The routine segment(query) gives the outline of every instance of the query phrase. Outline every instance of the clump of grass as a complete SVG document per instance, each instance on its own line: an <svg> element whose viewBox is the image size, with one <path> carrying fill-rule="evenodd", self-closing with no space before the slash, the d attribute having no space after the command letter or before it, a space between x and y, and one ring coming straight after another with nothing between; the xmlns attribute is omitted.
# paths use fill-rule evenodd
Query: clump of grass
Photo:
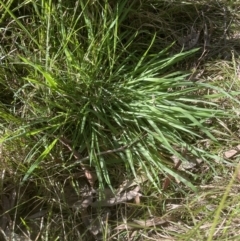
<svg viewBox="0 0 240 241"><path fill-rule="evenodd" d="M72 141L73 147L78 149L83 158L89 156L88 160L96 169L100 183L107 182L110 186L110 180L107 166L121 159L127 168L136 175L136 167L145 171L151 181L158 177L159 172L166 172L172 174L172 170L164 163L161 151L182 157L177 150L184 148L189 149L188 145L201 135L214 139L204 122L216 116L223 116L224 112L217 109L217 105L204 100L204 97L194 98L192 94L202 88L207 88L202 84L186 81L188 74L179 72L167 73L167 69L177 62L194 53L194 50L170 56L168 47L151 54L151 48L155 50L157 43L156 35L145 32L148 42L135 50L134 40L141 34L136 30L131 32L122 24L131 14L134 4L129 5L124 1L112 7L108 3L102 4L77 3L71 11L64 9L64 5L51 5L40 8L43 12L40 16L34 15L33 22L42 21L42 25L38 30L40 36L32 35L30 39L34 43L19 54L19 61L12 64L23 67L26 73L18 82L21 89L16 90L16 97L21 104L23 125L12 136L24 135L36 136L39 141L44 135L45 149L35 163L31 165L28 174L33 174L35 169L39 164L51 151L57 143L60 136L64 136ZM39 55L30 55L29 49L39 46ZM191 151L195 155L203 155L205 152L193 147ZM114 154L110 155L100 155L107 150L112 150ZM22 27L22 31L27 35L31 30ZM124 150L115 153L114 150L127 146ZM34 147L36 151L43 143ZM19 21L15 18L18 25L22 26ZM40 7L34 4L35 10Z"/></svg>
<svg viewBox="0 0 240 241"><path fill-rule="evenodd" d="M158 31L153 32L145 28L139 28L140 22L131 22L142 10L145 5L141 5L139 1L118 1L114 4L107 1L81 1L65 3L61 2L54 3L50 1L40 5L34 2L18 7L19 13L24 9L30 14L19 18L11 7L12 2L2 3L4 16L12 18L10 25L14 30L20 32L19 37L15 42L10 29L7 41L12 42L11 46L5 47L9 51L16 48L14 54L7 55L1 67L5 74L1 76L0 83L8 88L10 101L2 100L0 112L6 132L1 139L6 144L16 140L26 143L24 147L27 153L17 164L19 178L23 184L34 182L35 189L38 184L44 187L50 186L49 190L36 192L34 196L45 195L44 205L57 204L61 211L57 218L63 220L63 213L69 211L60 200L55 201L66 184L61 177L69 173L69 180L82 163L93 167L97 174L99 186L103 189L107 185L116 185L112 169L121 166L120 170L129 175L145 174L155 190L161 193L160 181L163 175L172 175L194 190L192 183L175 172L170 156L175 156L183 161L190 161L185 157L186 153L204 160L211 164L211 158L217 158L213 154L199 147L196 142L204 138L210 139L213 143L218 143L209 124L215 118L229 117L226 111L221 109L217 102L211 100L226 93L218 87L200 82L188 81L189 72L172 71L175 64L196 54L197 48L175 54L171 52L174 44L170 41L164 48ZM74 160L72 151L69 155L59 142L62 137L71 141L71 149L80 153L78 160ZM63 236L76 224L72 219L69 223L62 221ZM10 70L17 77L11 82L4 76L10 76ZM208 89L223 92L205 95ZM48 222L53 224L54 214L48 217ZM160 7L149 4L148 8ZM75 237L80 237L76 230ZM45 235L49 235L46 230Z"/></svg>

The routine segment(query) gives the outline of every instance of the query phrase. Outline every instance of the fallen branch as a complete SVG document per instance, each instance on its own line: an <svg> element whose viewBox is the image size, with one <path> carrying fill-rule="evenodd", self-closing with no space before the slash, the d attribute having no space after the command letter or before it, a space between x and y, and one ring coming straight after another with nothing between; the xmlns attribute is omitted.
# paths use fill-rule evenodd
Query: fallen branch
<svg viewBox="0 0 240 241"><path fill-rule="evenodd" d="M101 156L114 153L125 151L127 149L128 149L141 140L139 139L136 140L131 143L115 149L111 150L109 150L97 153L96 156ZM68 167L71 167L77 164L81 163L85 161L90 160L90 156L89 156L82 158L75 161L74 164L73 164ZM144 134L143 137L147 135L145 134Z"/></svg>

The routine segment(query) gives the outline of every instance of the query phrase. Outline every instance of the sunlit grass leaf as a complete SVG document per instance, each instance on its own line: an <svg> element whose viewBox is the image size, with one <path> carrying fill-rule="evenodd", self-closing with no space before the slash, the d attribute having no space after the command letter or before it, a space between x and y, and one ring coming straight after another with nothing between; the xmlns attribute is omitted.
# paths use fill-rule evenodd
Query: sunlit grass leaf
<svg viewBox="0 0 240 241"><path fill-rule="evenodd" d="M24 183L30 176L36 168L38 168L41 163L41 161L45 159L49 154L57 142L59 140L55 139L49 146L48 145L39 157L38 157L36 161L33 162L26 172L22 180L22 183Z"/></svg>

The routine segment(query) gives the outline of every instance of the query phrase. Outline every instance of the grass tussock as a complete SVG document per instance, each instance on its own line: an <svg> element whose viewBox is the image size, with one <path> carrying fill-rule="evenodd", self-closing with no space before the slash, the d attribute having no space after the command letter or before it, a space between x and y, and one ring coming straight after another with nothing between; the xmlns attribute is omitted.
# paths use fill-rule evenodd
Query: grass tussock
<svg viewBox="0 0 240 241"><path fill-rule="evenodd" d="M238 199L235 195L240 172L237 167L238 148L233 156L230 152L239 144L239 99L238 95L239 77L239 28L238 2L198 1L99 1L22 1L1 1L0 34L1 38L0 75L1 204L0 233L4 241L18 238L25 240L207 240L238 240ZM236 230L228 228L236 225Z"/></svg>

